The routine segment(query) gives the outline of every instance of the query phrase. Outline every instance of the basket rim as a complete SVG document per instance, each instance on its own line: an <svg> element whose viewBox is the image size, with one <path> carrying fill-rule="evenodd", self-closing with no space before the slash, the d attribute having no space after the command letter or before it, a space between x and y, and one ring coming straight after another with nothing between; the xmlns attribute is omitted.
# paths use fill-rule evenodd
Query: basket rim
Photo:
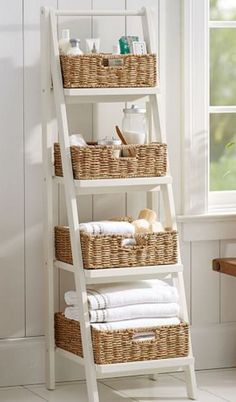
<svg viewBox="0 0 236 402"><path fill-rule="evenodd" d="M167 144L165 143L157 142L153 142L149 144L130 144L124 145L126 144L116 145L102 145L98 144L90 145L92 144L87 144L87 146L70 145L70 148L77 149L95 149L93 148L99 149L103 149L126 148L124 149L132 147L133 148L148 148L160 146L161 147L167 147ZM59 142L55 142L54 145L55 146L60 146Z"/></svg>
<svg viewBox="0 0 236 402"><path fill-rule="evenodd" d="M123 329L105 330L100 330L96 328L93 328L92 324L97 324L95 323L90 323L90 327L92 331L109 334L115 334L113 333L122 334L126 333L130 334L133 334L139 332L149 332L153 331L154 332L161 328L162 329L173 329L177 327L178 328L189 328L189 322L182 320L181 319L179 324L177 324L165 325L148 327L128 328ZM80 326L80 321L75 320L67 318L63 312L56 312L54 317L64 317L62 318L71 322L76 323Z"/></svg>
<svg viewBox="0 0 236 402"><path fill-rule="evenodd" d="M80 230L80 236L86 237L89 238L106 238L125 239L129 238L144 239L144 240L150 237L151 236L159 237L166 234L178 234L177 230L171 229L173 230L164 230L163 232L151 233L140 233L132 235L133 234L91 234ZM68 232L69 228L69 226L63 225L56 225L54 230L60 230L66 232Z"/></svg>
<svg viewBox="0 0 236 402"><path fill-rule="evenodd" d="M103 57L108 58L120 58L133 57L140 58L153 57L157 57L157 54L155 53L150 53L139 55L131 53L127 54L119 54L117 55L109 53L98 53L96 54L91 54L73 55L60 55L60 58L72 58L70 59L77 58L99 58Z"/></svg>

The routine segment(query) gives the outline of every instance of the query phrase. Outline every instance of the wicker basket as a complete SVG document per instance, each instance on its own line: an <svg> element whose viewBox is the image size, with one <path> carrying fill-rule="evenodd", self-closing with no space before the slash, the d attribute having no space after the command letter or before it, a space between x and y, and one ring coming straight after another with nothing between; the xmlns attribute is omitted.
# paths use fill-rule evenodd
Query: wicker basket
<svg viewBox="0 0 236 402"><path fill-rule="evenodd" d="M109 331L101 331L91 328L92 341L93 345L94 359L96 364L107 364L160 359L182 357L188 355L189 347L189 326L186 322L181 324L175 325L147 328L140 328ZM65 318L64 314L60 313L55 313L55 340L56 346L60 348L83 357L82 345L79 322ZM153 339L145 340L140 341L136 338L144 332L156 337Z"/></svg>
<svg viewBox="0 0 236 402"><path fill-rule="evenodd" d="M82 254L84 266L85 269L98 269L116 267L128 267L172 264L177 263L177 232L172 230L168 230L163 232L139 235L135 236L136 242L136 246L122 246L122 241L129 236L125 235L93 235L82 232L80 236L81 240ZM55 249L56 259L69 264L73 264L70 239L69 228L64 226L57 226L55 229Z"/></svg>
<svg viewBox="0 0 236 402"><path fill-rule="evenodd" d="M151 87L156 86L157 81L156 64L156 57L154 54L140 55L121 55L98 54L94 55L64 55L60 57L64 88L86 88L109 87ZM109 63L109 59L116 59L120 60L121 65L113 67L108 65Z"/></svg>
<svg viewBox="0 0 236 402"><path fill-rule="evenodd" d="M116 158L113 154L116 147L112 146L92 145L86 147L70 146L73 172L74 179L90 179L113 178L150 177L164 176L166 174L167 166L167 145L160 143L152 143L148 145L136 145L132 146L132 150L136 153L136 157L124 157ZM55 176L63 176L60 148L59 143L54 143L54 154ZM131 147L129 146L121 146L120 148L124 150Z"/></svg>

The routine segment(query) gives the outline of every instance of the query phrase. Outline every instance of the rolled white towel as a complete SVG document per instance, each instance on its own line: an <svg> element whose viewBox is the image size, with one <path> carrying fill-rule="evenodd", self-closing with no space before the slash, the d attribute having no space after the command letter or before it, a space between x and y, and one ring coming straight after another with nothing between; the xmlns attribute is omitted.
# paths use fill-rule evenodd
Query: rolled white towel
<svg viewBox="0 0 236 402"><path fill-rule="evenodd" d="M97 235L99 234L110 235L114 234L127 235L131 235L133 236L135 232L133 225L128 222L122 221L97 221L99 222L95 222L81 223L79 226L81 231L85 232L89 234Z"/></svg>
<svg viewBox="0 0 236 402"><path fill-rule="evenodd" d="M96 285L87 289L88 297L89 309L93 310L105 308L109 308L129 305L149 303L177 303L179 299L177 288L171 286L165 282L160 280L149 280L145 281L141 281L130 283L124 283L112 285ZM66 305L77 305L79 304L76 293L75 291L69 291L64 294Z"/></svg>
<svg viewBox="0 0 236 402"><path fill-rule="evenodd" d="M90 320L91 323L96 322L110 322L141 318L160 318L175 317L179 315L179 305L176 303L148 303L146 304L138 304L106 309L94 310L89 310ZM80 311L78 306L74 306L72 307L67 307L65 310L65 316L75 320L79 320L79 311Z"/></svg>

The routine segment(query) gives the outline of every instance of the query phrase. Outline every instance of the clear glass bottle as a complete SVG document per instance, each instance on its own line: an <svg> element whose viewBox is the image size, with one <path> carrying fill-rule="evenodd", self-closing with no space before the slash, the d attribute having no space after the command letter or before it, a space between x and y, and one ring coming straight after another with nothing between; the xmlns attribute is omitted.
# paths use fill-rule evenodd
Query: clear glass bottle
<svg viewBox="0 0 236 402"><path fill-rule="evenodd" d="M60 55L64 55L67 54L68 51L70 46L70 30L68 29L63 29L61 35L61 39L59 41L59 51Z"/></svg>
<svg viewBox="0 0 236 402"><path fill-rule="evenodd" d="M132 105L131 108L127 108L123 109L124 115L122 123L122 128L123 134L128 144L142 144L146 143L147 133L146 110L138 107L137 105Z"/></svg>

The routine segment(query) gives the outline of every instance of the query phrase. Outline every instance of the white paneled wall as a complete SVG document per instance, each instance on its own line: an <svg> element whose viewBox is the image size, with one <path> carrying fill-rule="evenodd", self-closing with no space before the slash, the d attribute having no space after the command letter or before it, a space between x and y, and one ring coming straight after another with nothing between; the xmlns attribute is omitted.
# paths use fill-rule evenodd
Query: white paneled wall
<svg viewBox="0 0 236 402"><path fill-rule="evenodd" d="M236 305L236 282L235 278L217 273L212 270L212 259L217 258L236 257L236 240L231 238L231 225L236 226L236 218L230 218L223 220L218 218L212 219L211 217L210 221L201 222L201 233L199 229L200 222L189 222L181 223L179 227L182 238L181 244L183 253L183 262L185 265L185 279L188 303L188 307L192 326L193 346L196 359L196 364L198 368L205 368L228 367L236 365L236 315L234 306ZM211 230L214 225L215 231Z"/></svg>
<svg viewBox="0 0 236 402"><path fill-rule="evenodd" d="M155 24L158 29L158 17L167 28L158 39L166 56L166 63L162 63L161 76L167 78L162 83L165 92L166 126L177 207L177 211L181 211L181 68L181 33L180 0L160 0L165 5L166 17L158 14L158 0L118 0L114 2L106 0L12 0L0 4L0 48L1 52L0 75L0 121L1 133L0 164L1 191L0 204L1 215L0 244L0 385L24 384L43 381L44 279L42 264L42 173L40 107L40 55L39 10L41 5L71 9L136 8L146 5L154 7ZM211 270L211 260L216 257L236 255L236 221L226 220L184 222L180 224L182 256L185 267L185 278L188 306L193 328L193 344L198 367L204 368L236 365L236 302L236 279L219 275ZM110 51L122 34L141 34L141 25L137 18L112 17L112 24L110 19L101 17L75 19L66 17L58 19L58 31L66 27L70 28L72 35L80 38L84 50L86 37L100 37L103 51ZM111 104L68 106L70 133L82 133L88 140L114 135L114 124L121 124L123 104ZM84 221L126 214L135 216L146 203L145 193L98 196L83 196L80 200L80 219ZM71 275L61 271L55 281L56 299L56 309L64 307L63 293L73 286ZM57 359L57 379L71 379L83 376L83 371L62 359ZM63 191L54 190L58 204L56 214L61 225L67 221Z"/></svg>
<svg viewBox="0 0 236 402"><path fill-rule="evenodd" d="M0 14L0 52L1 56L0 69L0 86L1 90L0 101L0 122L1 134L0 159L1 163L0 176L1 189L0 204L1 217L0 244L0 315L1 319L0 332L1 337L20 337L25 336L25 271L24 228L25 222L24 199L25 182L24 171L24 145L23 92L23 51L22 28L22 2L18 0L13 0L6 5L2 4Z"/></svg>
<svg viewBox="0 0 236 402"><path fill-rule="evenodd" d="M192 303L192 321L195 325L219 323L219 275L212 271L211 262L213 258L219 257L219 241L200 241L191 243L192 283L191 295Z"/></svg>

